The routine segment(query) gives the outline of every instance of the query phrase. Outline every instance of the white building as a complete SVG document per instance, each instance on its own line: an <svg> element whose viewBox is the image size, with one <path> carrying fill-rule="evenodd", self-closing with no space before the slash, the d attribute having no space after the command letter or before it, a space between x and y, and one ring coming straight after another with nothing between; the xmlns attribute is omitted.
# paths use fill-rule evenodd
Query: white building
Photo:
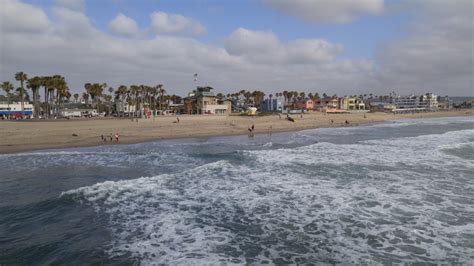
<svg viewBox="0 0 474 266"><path fill-rule="evenodd" d="M392 102L396 107L395 111L433 111L438 109L438 105L437 96L432 93L428 93L420 96L413 95L405 96L397 96L393 98Z"/></svg>
<svg viewBox="0 0 474 266"><path fill-rule="evenodd" d="M34 106L31 103L27 102L23 102L23 111L22 111L20 102L13 102L9 103L5 102L0 102L0 119L12 118L19 119L17 118L29 119L33 117Z"/></svg>
<svg viewBox="0 0 474 266"><path fill-rule="evenodd" d="M124 101L125 102L120 101L116 101L115 104L115 106L117 113L121 114L122 113L134 113L136 110L136 106L135 104L131 104L131 106L128 102Z"/></svg>

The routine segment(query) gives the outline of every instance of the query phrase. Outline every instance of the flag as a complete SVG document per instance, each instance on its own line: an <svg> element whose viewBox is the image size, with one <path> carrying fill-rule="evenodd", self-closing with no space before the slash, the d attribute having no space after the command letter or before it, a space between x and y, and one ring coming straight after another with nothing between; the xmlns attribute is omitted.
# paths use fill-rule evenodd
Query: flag
<svg viewBox="0 0 474 266"><path fill-rule="evenodd" d="M196 72L194 75L194 81L197 81L198 74Z"/></svg>

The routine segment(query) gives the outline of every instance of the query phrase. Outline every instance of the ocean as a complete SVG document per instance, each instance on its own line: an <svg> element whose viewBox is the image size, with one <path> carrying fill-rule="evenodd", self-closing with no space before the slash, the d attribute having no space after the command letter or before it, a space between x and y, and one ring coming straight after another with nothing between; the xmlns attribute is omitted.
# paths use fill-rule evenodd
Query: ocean
<svg viewBox="0 0 474 266"><path fill-rule="evenodd" d="M168 264L177 265L228 264L374 264L419 263L474 264L474 117L405 120L355 127L307 130L293 133L262 134L250 139L246 136L238 136L172 140L129 145L115 145L0 155L0 264L108 264L137 265Z"/></svg>

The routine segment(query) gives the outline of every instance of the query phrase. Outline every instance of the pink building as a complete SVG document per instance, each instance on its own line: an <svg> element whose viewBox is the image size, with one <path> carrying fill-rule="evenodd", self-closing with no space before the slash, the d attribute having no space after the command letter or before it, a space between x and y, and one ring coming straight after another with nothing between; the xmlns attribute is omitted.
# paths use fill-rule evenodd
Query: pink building
<svg viewBox="0 0 474 266"><path fill-rule="evenodd" d="M338 99L336 98L325 98L323 99L316 99L315 103L313 105L315 108L315 110L323 111L329 109L338 109Z"/></svg>
<svg viewBox="0 0 474 266"><path fill-rule="evenodd" d="M313 111L314 105L314 104L313 100L309 99L310 100L300 100L296 102L293 104L293 108L298 109L305 109L309 111Z"/></svg>

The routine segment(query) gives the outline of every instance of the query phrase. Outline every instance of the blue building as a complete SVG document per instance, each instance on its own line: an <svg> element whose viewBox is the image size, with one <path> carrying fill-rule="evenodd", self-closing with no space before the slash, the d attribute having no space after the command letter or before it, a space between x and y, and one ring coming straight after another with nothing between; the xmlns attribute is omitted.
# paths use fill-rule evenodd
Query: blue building
<svg viewBox="0 0 474 266"><path fill-rule="evenodd" d="M269 99L271 98L266 98L261 104L261 111L264 112L282 112L283 108L283 103L281 99L275 98Z"/></svg>
<svg viewBox="0 0 474 266"><path fill-rule="evenodd" d="M32 118L33 114L33 105L28 102L24 102L23 106L23 110L22 112L21 105L19 102L6 103L8 102L0 102L0 119L4 119L11 118L9 119L28 118Z"/></svg>

